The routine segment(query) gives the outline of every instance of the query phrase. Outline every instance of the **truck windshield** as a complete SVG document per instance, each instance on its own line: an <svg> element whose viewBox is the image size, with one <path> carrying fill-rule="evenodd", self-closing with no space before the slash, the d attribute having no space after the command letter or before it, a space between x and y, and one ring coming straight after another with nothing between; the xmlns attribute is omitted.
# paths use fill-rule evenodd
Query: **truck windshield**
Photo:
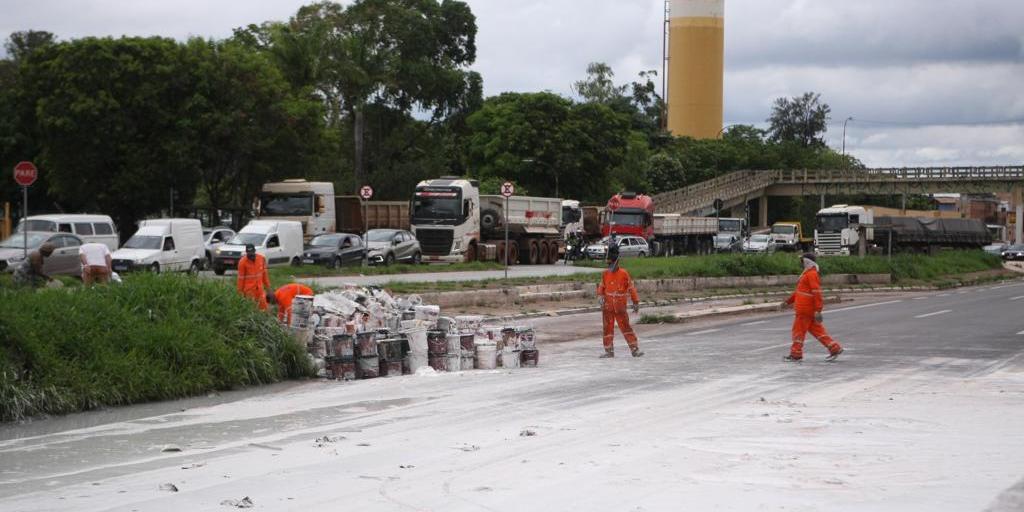
<svg viewBox="0 0 1024 512"><path fill-rule="evenodd" d="M719 232L731 232L739 233L741 230L741 221L737 219L719 219Z"/></svg>
<svg viewBox="0 0 1024 512"><path fill-rule="evenodd" d="M309 216L313 214L313 195L309 193L295 193L291 194L269 193L263 193L260 197L260 212L261 216Z"/></svg>
<svg viewBox="0 0 1024 512"><path fill-rule="evenodd" d="M848 217L845 215L823 215L817 217L818 223L818 231L829 232L841 231L849 226Z"/></svg>
<svg viewBox="0 0 1024 512"><path fill-rule="evenodd" d="M633 226L643 226L645 215L641 212L636 213L632 212L626 212L616 211L611 216L611 221L618 225Z"/></svg>
<svg viewBox="0 0 1024 512"><path fill-rule="evenodd" d="M796 230L795 226L785 225L780 226L773 226L771 230L771 234L783 234L788 235L795 234L795 230Z"/></svg>
<svg viewBox="0 0 1024 512"><path fill-rule="evenodd" d="M121 247L127 249L139 249L158 250L162 248L163 237L159 236L143 235L134 235Z"/></svg>
<svg viewBox="0 0 1024 512"><path fill-rule="evenodd" d="M422 189L415 192L412 215L414 224L417 220L456 220L461 218L462 210L460 194L454 190L442 190Z"/></svg>

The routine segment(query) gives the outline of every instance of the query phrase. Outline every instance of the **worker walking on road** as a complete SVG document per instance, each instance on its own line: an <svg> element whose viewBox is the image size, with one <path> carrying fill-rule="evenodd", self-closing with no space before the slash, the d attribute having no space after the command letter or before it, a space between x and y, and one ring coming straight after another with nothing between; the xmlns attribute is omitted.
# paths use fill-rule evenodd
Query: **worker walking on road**
<svg viewBox="0 0 1024 512"><path fill-rule="evenodd" d="M253 244L247 244L245 250L246 256L239 261L238 268L237 288L240 293L256 302L260 310L266 311L268 306L266 298L266 291L271 287L265 257L257 253Z"/></svg>
<svg viewBox="0 0 1024 512"><path fill-rule="evenodd" d="M302 295L306 295L310 296L314 295L314 291L307 286L296 283L292 283L281 287L271 293L267 293L266 300L271 304L276 304L277 308L277 314L279 321L284 321L287 325L291 325L291 318L292 304L296 296Z"/></svg>
<svg viewBox="0 0 1024 512"><path fill-rule="evenodd" d="M792 328L792 343L790 354L783 359L787 361L800 361L803 357L803 349L806 333L810 332L823 345L830 351L826 361L834 361L843 351L842 346L831 338L823 324L822 311L824 305L816 256L812 253L806 253L801 256L800 260L804 270L798 281L796 291L779 306L785 308L792 306L796 312Z"/></svg>
<svg viewBox="0 0 1024 512"><path fill-rule="evenodd" d="M627 271L619 267L619 249L617 244L609 245L608 254L609 268L603 272L602 281L597 290L599 301L602 307L603 323L603 344L605 352L600 358L609 358L614 357L614 324L617 322L622 333L625 338L633 356L639 357L645 354L639 348L637 338L629 322L627 307L627 297L632 300L634 314L639 312L639 302L638 295L631 277Z"/></svg>

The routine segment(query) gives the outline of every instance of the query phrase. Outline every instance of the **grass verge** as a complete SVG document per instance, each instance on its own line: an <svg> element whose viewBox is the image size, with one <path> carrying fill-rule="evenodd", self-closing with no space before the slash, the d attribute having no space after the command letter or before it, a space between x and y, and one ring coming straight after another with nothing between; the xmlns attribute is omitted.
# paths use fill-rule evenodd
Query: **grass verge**
<svg viewBox="0 0 1024 512"><path fill-rule="evenodd" d="M0 337L0 421L11 421L38 414L59 414L100 407L182 397L312 375L305 353L271 316L257 310L252 304L222 282L177 275L142 274L127 276L123 285L32 290L0 289Z"/></svg>

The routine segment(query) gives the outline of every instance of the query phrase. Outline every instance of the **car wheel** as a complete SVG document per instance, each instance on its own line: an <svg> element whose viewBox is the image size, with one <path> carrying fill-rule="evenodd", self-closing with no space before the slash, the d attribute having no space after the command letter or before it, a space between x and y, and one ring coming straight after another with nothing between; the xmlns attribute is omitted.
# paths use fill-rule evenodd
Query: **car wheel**
<svg viewBox="0 0 1024 512"><path fill-rule="evenodd" d="M422 256L420 252L415 252L412 257L411 262L414 265L418 265L422 263Z"/></svg>
<svg viewBox="0 0 1024 512"><path fill-rule="evenodd" d="M385 258L383 264L384 262L384 266L390 266L395 262L395 258L393 253L388 253Z"/></svg>
<svg viewBox="0 0 1024 512"><path fill-rule="evenodd" d="M302 263L300 259L301 258L295 257L290 261L291 266L296 267L300 267Z"/></svg>
<svg viewBox="0 0 1024 512"><path fill-rule="evenodd" d="M150 271L156 274L160 274L160 267L159 263L154 262L150 267Z"/></svg>
<svg viewBox="0 0 1024 512"><path fill-rule="evenodd" d="M643 258L646 256L645 252L641 251L640 253L639 251L638 257Z"/></svg>
<svg viewBox="0 0 1024 512"><path fill-rule="evenodd" d="M190 275L197 276L201 269L200 260L194 260L191 264L188 272Z"/></svg>
<svg viewBox="0 0 1024 512"><path fill-rule="evenodd" d="M213 271L216 275L221 276L225 274L226 268L222 265L213 264Z"/></svg>

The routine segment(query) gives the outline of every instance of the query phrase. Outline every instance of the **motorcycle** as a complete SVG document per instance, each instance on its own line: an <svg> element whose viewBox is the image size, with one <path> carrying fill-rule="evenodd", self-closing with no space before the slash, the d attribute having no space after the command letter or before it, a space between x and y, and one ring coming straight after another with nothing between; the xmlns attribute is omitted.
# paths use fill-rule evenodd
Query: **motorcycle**
<svg viewBox="0 0 1024 512"><path fill-rule="evenodd" d="M585 258L585 244L582 238L574 237L567 242L565 253L564 264L568 265L572 262Z"/></svg>

